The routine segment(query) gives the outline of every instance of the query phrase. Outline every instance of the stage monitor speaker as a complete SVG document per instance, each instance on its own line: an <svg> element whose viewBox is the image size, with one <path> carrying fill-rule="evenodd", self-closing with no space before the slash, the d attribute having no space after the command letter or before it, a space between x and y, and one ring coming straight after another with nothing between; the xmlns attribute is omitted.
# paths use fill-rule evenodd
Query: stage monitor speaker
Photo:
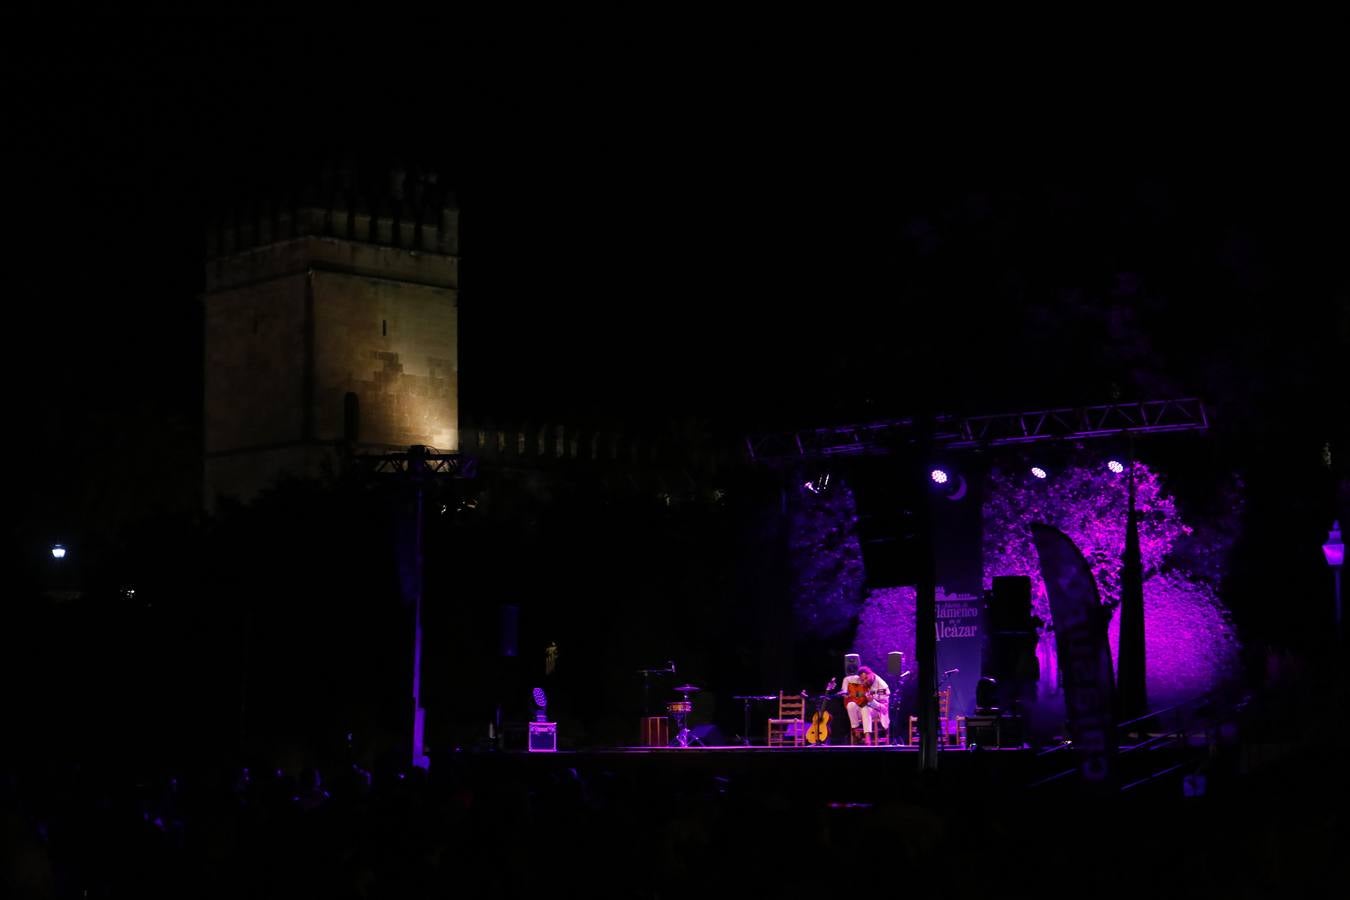
<svg viewBox="0 0 1350 900"><path fill-rule="evenodd" d="M998 716L967 716L965 722L967 747L996 748L1000 746L1000 720Z"/></svg>
<svg viewBox="0 0 1350 900"><path fill-rule="evenodd" d="M844 669L845 677L856 675L860 667L860 654L854 653L847 653L844 658Z"/></svg>
<svg viewBox="0 0 1350 900"><path fill-rule="evenodd" d="M904 670L904 654L900 651L891 651L887 657L887 672L888 676L899 677Z"/></svg>

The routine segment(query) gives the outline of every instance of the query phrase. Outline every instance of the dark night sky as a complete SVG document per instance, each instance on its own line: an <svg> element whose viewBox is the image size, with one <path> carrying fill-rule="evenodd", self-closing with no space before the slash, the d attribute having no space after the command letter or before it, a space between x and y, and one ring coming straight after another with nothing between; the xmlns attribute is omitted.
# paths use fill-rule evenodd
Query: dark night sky
<svg viewBox="0 0 1350 900"><path fill-rule="evenodd" d="M735 430L910 412L920 401L973 413L1106 398L1114 383L1129 396L1200 393L1225 410L1259 395L1264 406L1241 429L1264 440L1291 420L1332 419L1334 355L1344 337L1346 180L1326 106L1294 75L1290 86L1208 69L1180 82L1119 76L1099 86L1053 73L1016 78L1000 65L885 68L885 57L842 67L742 52L598 52L607 42L558 43L543 53L502 33L475 32L456 22L351 27L248 19L175 20L14 27L7 36L10 308L17 321L8 384L20 386L19 408L42 422L39 443L85 449L125 422L197 421L202 213L224 193L350 154L372 165L395 158L448 171L463 204L462 381L466 412L494 418L658 423L667 416L700 416Z"/></svg>

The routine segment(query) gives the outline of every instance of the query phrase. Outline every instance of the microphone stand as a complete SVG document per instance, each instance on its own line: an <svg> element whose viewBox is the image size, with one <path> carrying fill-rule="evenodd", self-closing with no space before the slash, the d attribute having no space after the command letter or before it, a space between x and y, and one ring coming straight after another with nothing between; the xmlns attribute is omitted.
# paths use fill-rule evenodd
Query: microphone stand
<svg viewBox="0 0 1350 900"><path fill-rule="evenodd" d="M941 730L938 736L938 749L943 750L947 746L949 722L952 718L952 692L951 675L959 672L959 668L952 668L941 673L941 683L938 689L939 695L945 687L947 694L947 713L942 718L940 725Z"/></svg>

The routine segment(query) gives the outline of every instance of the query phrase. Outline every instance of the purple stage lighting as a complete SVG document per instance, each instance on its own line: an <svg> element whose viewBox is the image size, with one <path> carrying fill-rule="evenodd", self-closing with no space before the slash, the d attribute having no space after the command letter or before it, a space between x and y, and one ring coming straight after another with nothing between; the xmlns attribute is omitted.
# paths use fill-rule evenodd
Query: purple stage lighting
<svg viewBox="0 0 1350 900"><path fill-rule="evenodd" d="M1231 616L1217 592L1216 577L1185 565L1196 553L1173 555L1196 530L1182 519L1174 499L1161 489L1161 477L1139 463L1134 464L1140 552L1145 574L1144 593L1148 697L1155 702L1173 702L1212 691L1237 670L1240 644ZM1118 655L1121 558L1128 518L1129 492L1126 480L1097 468L1070 466L1056 472L1056 479L1032 485L1023 476L996 472L988 479L982 514L984 582L988 586L996 574L1028 574L1033 580L1033 613L1050 623L1051 615L1034 548L1025 536L1032 522L1050 522L1071 538L1089 563L1109 619L1108 639L1113 655ZM1037 646L1043 698L1061 684L1053 630L1042 634ZM1208 552L1218 557L1217 567L1224 568L1228 544L1207 538Z"/></svg>
<svg viewBox="0 0 1350 900"><path fill-rule="evenodd" d="M1043 468L1037 467L1032 467L1030 471L1032 475L1038 479L1045 479L1047 476L1047 472Z"/></svg>
<svg viewBox="0 0 1350 900"><path fill-rule="evenodd" d="M821 473L815 479L804 482L803 487L806 490L814 494L819 494L823 493L829 488L830 480L830 473Z"/></svg>
<svg viewBox="0 0 1350 900"><path fill-rule="evenodd" d="M939 485L947 484L949 477L947 472L940 468L933 468L930 473L930 477L933 482Z"/></svg>
<svg viewBox="0 0 1350 900"><path fill-rule="evenodd" d="M1323 544L1322 548L1327 565L1334 568L1342 568L1344 561L1344 546L1338 520L1335 521L1329 533L1327 543Z"/></svg>
<svg viewBox="0 0 1350 900"><path fill-rule="evenodd" d="M1116 460L1114 459L1108 461L1107 466L1112 473L1119 474L1123 472L1124 468L1123 464Z"/></svg>
<svg viewBox="0 0 1350 900"><path fill-rule="evenodd" d="M535 716L536 721L541 722L547 720L547 699L545 691L539 687L535 687L532 692L534 704L538 707Z"/></svg>

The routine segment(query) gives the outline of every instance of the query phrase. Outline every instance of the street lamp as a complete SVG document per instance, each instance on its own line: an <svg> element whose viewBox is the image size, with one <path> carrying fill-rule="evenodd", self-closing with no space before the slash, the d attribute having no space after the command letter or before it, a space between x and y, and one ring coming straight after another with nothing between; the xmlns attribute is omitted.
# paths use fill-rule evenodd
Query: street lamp
<svg viewBox="0 0 1350 900"><path fill-rule="evenodd" d="M1322 544L1322 550L1327 563L1332 569L1334 576L1335 618L1336 635L1338 642L1342 637L1341 596L1341 570L1344 560L1344 546L1341 535L1338 521L1334 521L1326 543Z"/></svg>

